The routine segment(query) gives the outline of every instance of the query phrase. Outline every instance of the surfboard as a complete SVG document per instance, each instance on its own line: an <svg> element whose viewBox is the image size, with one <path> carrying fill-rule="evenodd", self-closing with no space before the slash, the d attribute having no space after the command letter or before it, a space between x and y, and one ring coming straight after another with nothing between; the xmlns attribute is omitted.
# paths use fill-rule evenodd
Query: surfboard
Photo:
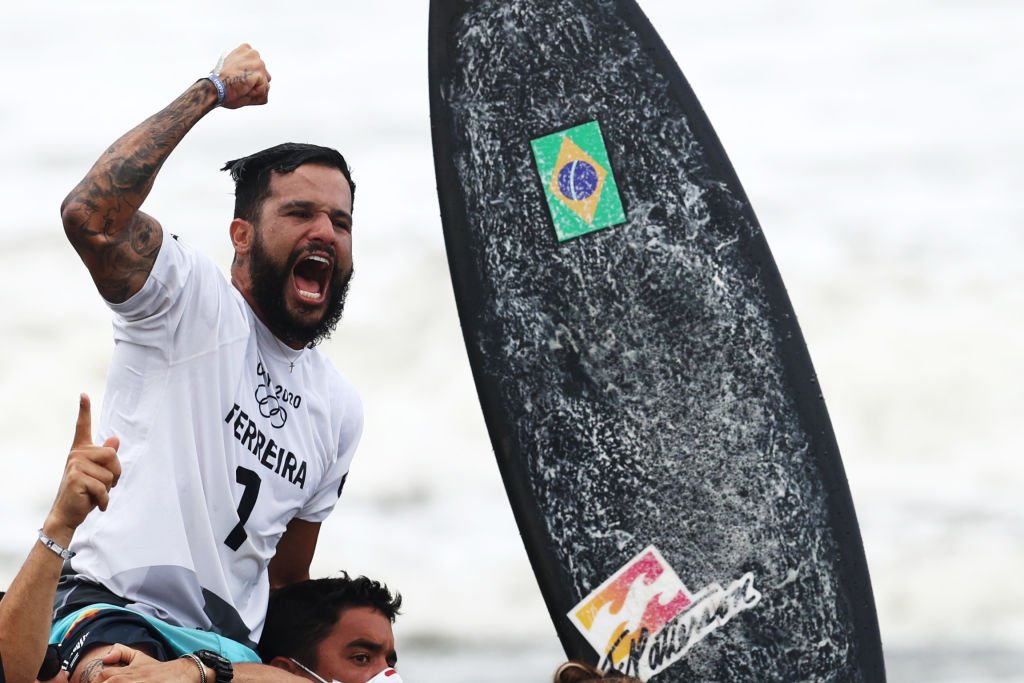
<svg viewBox="0 0 1024 683"><path fill-rule="evenodd" d="M501 475L545 602L567 656L656 681L884 681L884 666L872 591L854 506L827 411L798 324L762 230L721 144L682 73L637 4L626 0L431 0L429 66L433 149L445 243L469 362Z"/></svg>

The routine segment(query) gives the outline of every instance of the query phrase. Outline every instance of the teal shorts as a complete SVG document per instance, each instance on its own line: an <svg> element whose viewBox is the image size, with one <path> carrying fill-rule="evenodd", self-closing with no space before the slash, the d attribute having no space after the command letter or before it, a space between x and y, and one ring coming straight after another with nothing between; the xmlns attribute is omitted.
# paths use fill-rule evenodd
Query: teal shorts
<svg viewBox="0 0 1024 683"><path fill-rule="evenodd" d="M261 658L251 649L241 644L212 632L170 625L158 619L129 610L125 608L103 603L98 603L78 610L55 622L51 628L50 643L61 645L63 658L69 657L63 642L69 633L110 610L127 612L144 620L166 643L174 652L175 656L194 652L198 650L209 650L217 653L232 662L261 662ZM73 637L79 638L77 631Z"/></svg>

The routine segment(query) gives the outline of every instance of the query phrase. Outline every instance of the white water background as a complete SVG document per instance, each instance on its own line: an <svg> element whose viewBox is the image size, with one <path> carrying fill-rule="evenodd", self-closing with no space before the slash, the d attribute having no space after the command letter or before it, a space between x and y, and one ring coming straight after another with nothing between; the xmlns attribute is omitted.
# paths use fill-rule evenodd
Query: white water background
<svg viewBox="0 0 1024 683"><path fill-rule="evenodd" d="M447 274L431 158L426 53L428 2L414 0L179 3L97 0L93 2L6 3L0 16L0 279L0 525L0 586L9 584L52 500L70 440L80 390L101 402L111 345L109 315L60 228L58 204L110 141L166 104L213 65L220 53L248 40L261 51L274 78L269 106L213 113L191 133L163 169L145 210L228 266L231 184L220 163L287 139L337 146L350 158L358 185L355 209L356 276L345 320L325 351L362 390L367 408L366 432L343 500L324 528L312 572L321 576L343 569L384 579L406 597L397 629L402 672L409 681L546 681L562 656L507 505L473 388ZM872 0L844 4L757 0L711 3L647 0L641 3L701 99L752 201L784 277L824 390L856 504L872 576L891 682L1024 681L1024 450L1021 446L1024 364L1024 10L1016 0Z"/></svg>

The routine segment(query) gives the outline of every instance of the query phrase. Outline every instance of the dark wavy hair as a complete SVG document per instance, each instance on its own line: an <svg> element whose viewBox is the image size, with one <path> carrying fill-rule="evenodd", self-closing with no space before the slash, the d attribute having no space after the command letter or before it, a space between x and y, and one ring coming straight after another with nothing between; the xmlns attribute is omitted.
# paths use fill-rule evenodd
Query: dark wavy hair
<svg viewBox="0 0 1024 683"><path fill-rule="evenodd" d="M570 660L562 664L554 674L553 683L596 683L600 681L615 681L619 683L641 683L640 679L629 676L613 670L603 672L597 668L579 661Z"/></svg>
<svg viewBox="0 0 1024 683"><path fill-rule="evenodd" d="M393 623L400 610L402 599L399 593L392 594L386 585L363 576L352 579L343 571L342 576L303 581L280 588L271 593L265 625L258 649L263 662L268 663L276 656L291 657L315 667L317 663L316 651L319 644L330 632L346 608L370 607L379 611Z"/></svg>
<svg viewBox="0 0 1024 683"><path fill-rule="evenodd" d="M341 153L334 149L305 143L283 143L245 157L226 162L221 171L228 171L235 182L235 201L234 216L255 224L262 203L269 195L269 183L272 172L289 173L304 164L312 163L340 169L349 185L354 203L355 186L349 166Z"/></svg>

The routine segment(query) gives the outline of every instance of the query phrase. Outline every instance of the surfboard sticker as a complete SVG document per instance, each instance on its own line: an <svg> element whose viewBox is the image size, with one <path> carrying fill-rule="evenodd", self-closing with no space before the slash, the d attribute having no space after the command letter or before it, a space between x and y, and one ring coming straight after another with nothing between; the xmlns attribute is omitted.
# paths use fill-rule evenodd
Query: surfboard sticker
<svg viewBox="0 0 1024 683"><path fill-rule="evenodd" d="M686 655L692 647L740 613L753 608L760 602L761 594L754 585L754 574L749 572L725 588L716 583L710 584L696 594L692 594L654 545L650 545L574 607L567 615L601 657L601 665L646 680L662 671Z"/></svg>
<svg viewBox="0 0 1024 683"><path fill-rule="evenodd" d="M563 241L625 222L625 215L598 121L591 122L531 140L531 146L558 240Z"/></svg>

